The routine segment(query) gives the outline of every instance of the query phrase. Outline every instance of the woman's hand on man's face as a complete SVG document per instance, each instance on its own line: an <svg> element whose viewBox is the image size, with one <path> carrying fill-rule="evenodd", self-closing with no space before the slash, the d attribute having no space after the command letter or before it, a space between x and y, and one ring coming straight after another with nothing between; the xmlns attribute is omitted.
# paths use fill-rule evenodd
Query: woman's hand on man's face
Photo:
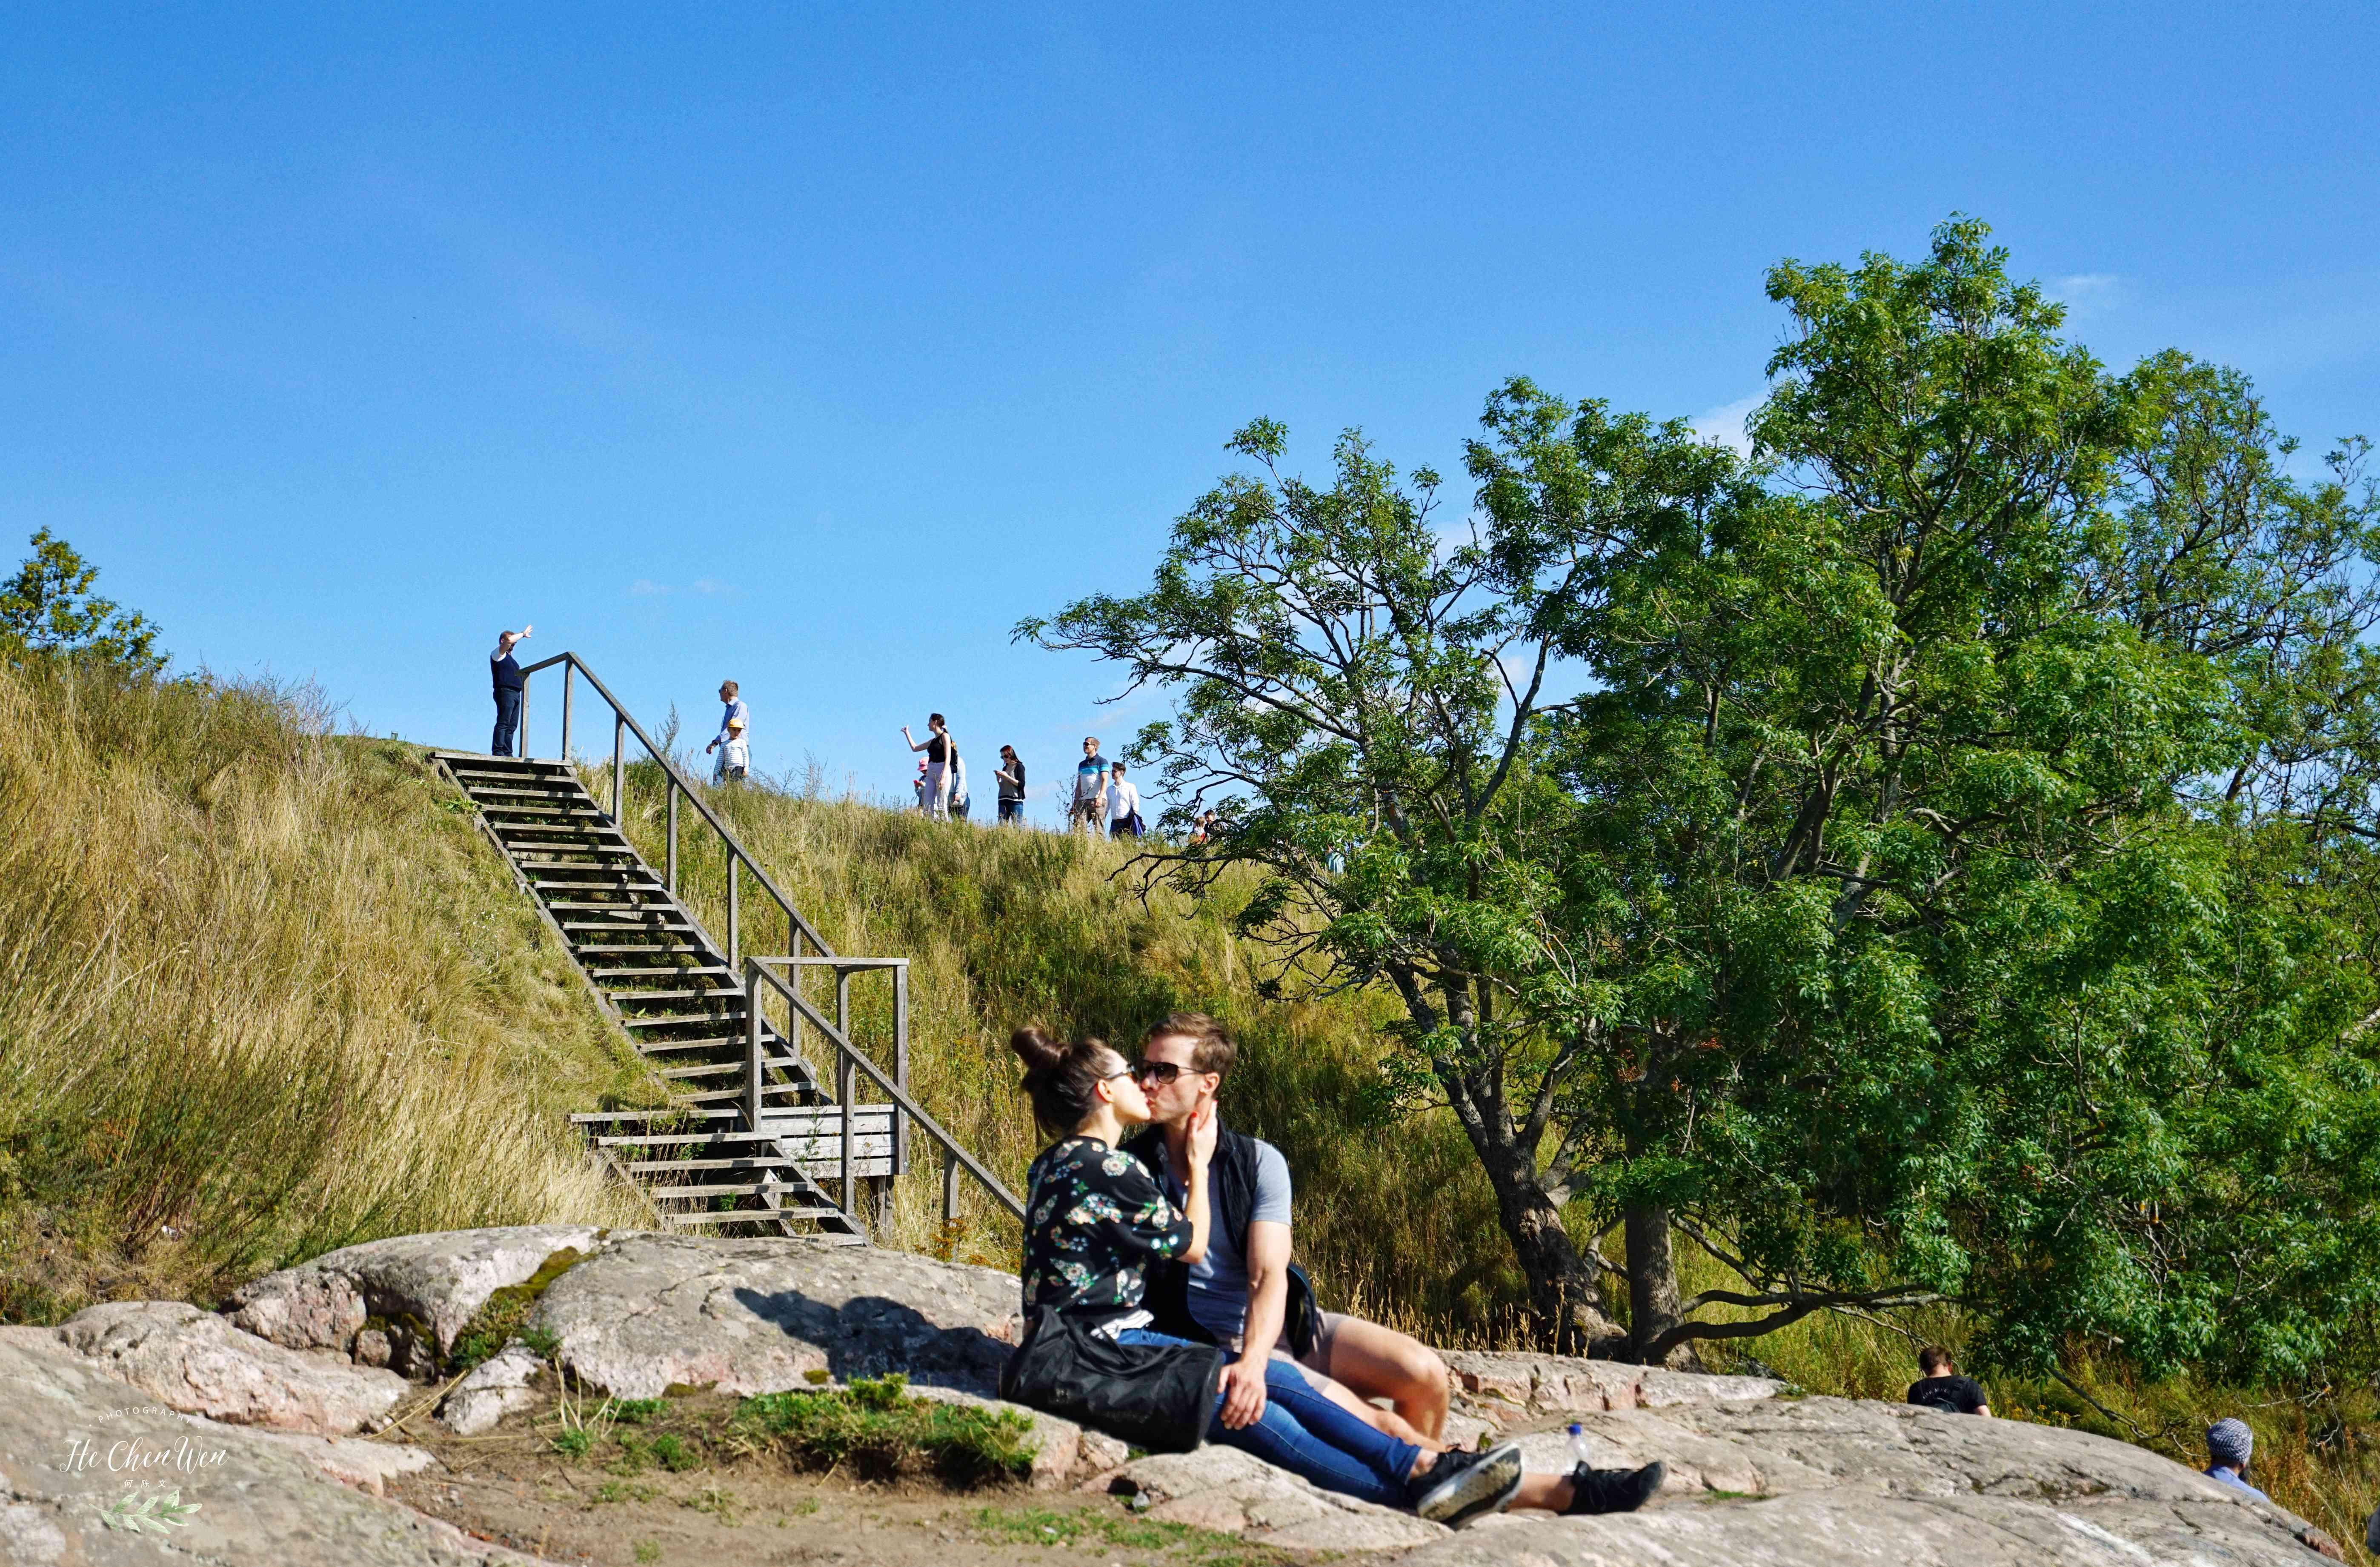
<svg viewBox="0 0 2380 1567"><path fill-rule="evenodd" d="M1209 1100L1194 1111L1190 1126L1189 1155L1193 1163L1203 1166L1208 1162L1217 1146L1220 1127L1214 1102Z"/></svg>

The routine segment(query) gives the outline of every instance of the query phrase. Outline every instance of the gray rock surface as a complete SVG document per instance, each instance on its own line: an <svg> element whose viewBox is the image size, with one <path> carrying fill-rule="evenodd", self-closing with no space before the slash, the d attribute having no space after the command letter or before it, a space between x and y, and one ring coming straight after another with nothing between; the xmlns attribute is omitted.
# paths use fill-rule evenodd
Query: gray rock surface
<svg viewBox="0 0 2380 1567"><path fill-rule="evenodd" d="M530 1559L324 1476L324 1452L355 1468L366 1461L352 1450L379 1444L302 1439L176 1415L55 1341L27 1331L0 1336L0 1560L17 1567L149 1567L166 1560L194 1560L228 1567L477 1567L483 1563L527 1563ZM168 1491L197 1510L161 1535L110 1527L101 1521L103 1509L150 1503ZM404 1449L390 1448L391 1463L405 1464Z"/></svg>
<svg viewBox="0 0 2380 1567"><path fill-rule="evenodd" d="M1523 1513L1487 1523L1408 1557L1414 1567L1720 1567L1867 1562L1974 1567L2077 1563L2308 1563L2316 1559L2298 1538L2309 1526L2283 1510L2260 1505L2144 1449L2072 1430L1870 1403L1815 1397L1578 1414L1602 1466L1665 1460L1670 1467L1663 1490L1643 1512L1617 1517L1562 1519ZM1521 1438L1533 1474L1567 1468L1566 1434L1557 1429Z"/></svg>
<svg viewBox="0 0 2380 1567"><path fill-rule="evenodd" d="M389 1372L350 1366L329 1356L301 1354L236 1328L224 1318L179 1302L116 1302L90 1306L55 1330L63 1348L95 1360L107 1374L133 1385L171 1409L228 1422L328 1436L351 1434L378 1420L411 1390L407 1380Z"/></svg>
<svg viewBox="0 0 2380 1567"><path fill-rule="evenodd" d="M1017 1280L994 1269L943 1263L912 1254L832 1245L803 1238L732 1239L638 1233L617 1235L547 1287L527 1322L559 1338L559 1364L589 1384L620 1397L656 1398L674 1384L749 1395L811 1385L816 1371L841 1381L900 1370L916 1385L948 1387L989 1396L1021 1326Z"/></svg>
<svg viewBox="0 0 2380 1567"><path fill-rule="evenodd" d="M526 1347L515 1342L474 1369L451 1391L438 1406L435 1417L456 1434L468 1436L480 1434L495 1427L504 1415L529 1406L537 1399L532 1384L546 1367L545 1360Z"/></svg>
<svg viewBox="0 0 2380 1567"><path fill-rule="evenodd" d="M451 1352L455 1337L497 1289L526 1283L557 1253L566 1248L591 1253L606 1233L588 1226L544 1225L494 1228L391 1238L342 1248L294 1268L265 1275L235 1291L225 1306L234 1325L288 1348L355 1351L357 1335L372 1317L422 1334L440 1356Z"/></svg>
<svg viewBox="0 0 2380 1567"><path fill-rule="evenodd" d="M1342 1552L1394 1550L1448 1538L1451 1531L1412 1514L1323 1490L1235 1449L1209 1444L1189 1453L1153 1455L1134 1461L1113 1475L1091 1479L1086 1488L1147 1498L1149 1518L1241 1536L1257 1543L1290 1549Z"/></svg>
<svg viewBox="0 0 2380 1567"><path fill-rule="evenodd" d="M1596 1412L1767 1399L1782 1391L1784 1383L1765 1378L1704 1375L1575 1357L1511 1353L1442 1351L1457 1388L1489 1412L1543 1414Z"/></svg>

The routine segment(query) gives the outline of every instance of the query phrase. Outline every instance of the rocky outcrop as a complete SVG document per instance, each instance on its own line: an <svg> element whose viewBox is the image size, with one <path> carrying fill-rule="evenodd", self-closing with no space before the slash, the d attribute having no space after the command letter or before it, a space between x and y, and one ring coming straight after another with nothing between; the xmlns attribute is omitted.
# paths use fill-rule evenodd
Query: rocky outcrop
<svg viewBox="0 0 2380 1567"><path fill-rule="evenodd" d="M557 1360L574 1376L617 1397L655 1398L675 1385L747 1395L812 1386L820 1375L838 1381L900 1371L915 1385L949 1387L989 1396L1021 1326L1017 1282L1010 1274L905 1254L798 1238L724 1239L651 1233L617 1234L545 1289L527 1324L558 1339Z"/></svg>
<svg viewBox="0 0 2380 1567"><path fill-rule="evenodd" d="M737 1240L550 1227L412 1237L355 1248L257 1281L222 1318L166 1302L94 1306L59 1330L0 1327L0 1561L115 1562L153 1548L98 1523L101 1508L174 1488L202 1505L171 1543L222 1562L467 1562L507 1555L368 1495L433 1460L422 1450L346 1438L409 1391L402 1378L345 1360L381 1357L382 1333L447 1349L500 1289L517 1292L480 1322L518 1320L522 1336L453 1388L438 1416L454 1432L484 1433L539 1402L557 1368L580 1386L631 1399L702 1387L747 1396L902 1371L925 1396L983 1403L1019 1328L1014 1281L1003 1272L798 1239ZM2304 1523L2139 1448L2069 1430L1869 1403L1803 1397L1767 1379L1706 1377L1566 1357L1448 1352L1455 1385L1449 1436L1516 1435L1537 1474L1566 1470L1569 1421L1587 1431L1599 1465L1668 1464L1666 1487L1642 1512L1592 1520L1512 1513L1459 1534L1326 1492L1226 1447L1135 1459L1113 1439L1037 1415L1034 1485L1118 1492L1154 1519L1234 1533L1263 1545L1438 1567L1724 1567L1831 1563L2310 1563L2325 1540ZM166 1455L110 1471L107 1454ZM299 1425L314 1435L268 1433L262 1425Z"/></svg>
<svg viewBox="0 0 2380 1567"><path fill-rule="evenodd" d="M2310 1525L2138 1447L2073 1430L1880 1403L1811 1397L1572 1413L1593 1438L1598 1465L1632 1465L1660 1458L1670 1465L1664 1489L1644 1512L1618 1517L1561 1519L1523 1513L1488 1522L1407 1557L1414 1567L1730 1567L1755 1561L1784 1567L1867 1561L1966 1567L2133 1563L2312 1563ZM1567 1436L1558 1429L1522 1437L1532 1473L1567 1468Z"/></svg>
<svg viewBox="0 0 2380 1567"><path fill-rule="evenodd" d="M119 1302L94 1306L77 1315L55 1332L62 1348L91 1359L108 1374L140 1390L172 1410L230 1423L327 1436L351 1434L379 1421L411 1390L406 1379L385 1371L350 1366L327 1356L303 1354L239 1330L222 1318L176 1302Z"/></svg>
<svg viewBox="0 0 2380 1567"><path fill-rule="evenodd" d="M467 1536L450 1525L367 1494L374 1472L383 1478L430 1461L417 1450L287 1436L174 1414L48 1335L18 1330L0 1337L0 1561L30 1567L127 1567L184 1558L233 1567L478 1567L486 1563L526 1563L531 1559ZM343 1467L355 1481L343 1486L325 1476ZM136 1513L146 1524L126 1526Z"/></svg>
<svg viewBox="0 0 2380 1567"><path fill-rule="evenodd" d="M1324 1490L1237 1450L1210 1444L1189 1453L1153 1455L1134 1461L1113 1475L1091 1479L1083 1488L1132 1497L1155 1520L1241 1536L1257 1543L1284 1549L1337 1551L1394 1551L1449 1537L1451 1531L1411 1514Z"/></svg>
<svg viewBox="0 0 2380 1567"><path fill-rule="evenodd" d="M547 1368L546 1360L516 1342L472 1370L450 1391L437 1408L435 1418L460 1436L479 1435L495 1427L505 1415L528 1407L537 1400L533 1384Z"/></svg>
<svg viewBox="0 0 2380 1567"><path fill-rule="evenodd" d="M1785 1383L1763 1378L1695 1374L1584 1358L1527 1354L1443 1351L1456 1388L1484 1407L1482 1412L1525 1415L1590 1413L1767 1399L1783 1391Z"/></svg>
<svg viewBox="0 0 2380 1567"><path fill-rule="evenodd" d="M346 1247L253 1281L234 1293L225 1305L233 1325L293 1350L325 1349L354 1355L370 1322L384 1342L370 1347L361 1359L427 1376L434 1359L451 1354L456 1338L499 1289L526 1284L565 1250L583 1255L595 1249L606 1233L593 1227L548 1225L496 1228L391 1238Z"/></svg>

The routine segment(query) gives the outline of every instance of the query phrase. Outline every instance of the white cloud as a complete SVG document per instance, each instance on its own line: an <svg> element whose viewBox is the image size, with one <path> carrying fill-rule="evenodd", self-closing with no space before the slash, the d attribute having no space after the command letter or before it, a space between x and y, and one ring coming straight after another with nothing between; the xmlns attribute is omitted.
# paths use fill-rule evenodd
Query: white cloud
<svg viewBox="0 0 2380 1567"><path fill-rule="evenodd" d="M1761 391L1691 417L1689 422L1697 434L1706 441L1729 446L1742 456L1750 456L1751 443L1745 430L1746 419L1766 399L1767 393Z"/></svg>
<svg viewBox="0 0 2380 1567"><path fill-rule="evenodd" d="M2119 274L2102 273L2067 274L2049 280L2046 290L2051 298L2066 306L2070 319L2081 319L2123 303L2128 294L2123 280Z"/></svg>
<svg viewBox="0 0 2380 1567"><path fill-rule="evenodd" d="M630 584L627 590L630 594L638 596L648 596L666 594L671 590L668 587L645 578L640 578Z"/></svg>

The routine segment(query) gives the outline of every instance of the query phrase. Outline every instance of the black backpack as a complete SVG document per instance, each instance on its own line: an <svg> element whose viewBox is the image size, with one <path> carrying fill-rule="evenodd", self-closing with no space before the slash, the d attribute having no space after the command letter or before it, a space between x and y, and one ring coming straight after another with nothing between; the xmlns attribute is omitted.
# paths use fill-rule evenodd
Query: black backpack
<svg viewBox="0 0 2380 1567"><path fill-rule="evenodd" d="M1256 1195L1257 1139L1220 1127L1217 1150L1209 1167L1210 1221L1217 1231L1230 1235L1235 1247L1245 1256L1247 1228ZM1145 1268L1148 1285L1144 1305L1152 1314L1156 1331L1201 1342L1213 1342L1213 1336L1189 1314L1187 1300L1189 1266L1172 1258L1152 1258ZM1293 1260L1287 1268L1287 1293L1281 1339L1295 1358L1310 1354L1319 1335L1319 1309L1309 1277ZM1164 1166L1163 1133L1152 1124L1126 1137L1120 1148L1142 1160L1154 1174Z"/></svg>
<svg viewBox="0 0 2380 1567"><path fill-rule="evenodd" d="M1001 1398L1099 1429L1151 1452L1187 1452L1202 1444L1216 1415L1223 1353L1219 1347L1192 1345L1124 1345L1092 1333L1046 1305L1027 1325L1026 1337L1003 1366L998 1385Z"/></svg>

